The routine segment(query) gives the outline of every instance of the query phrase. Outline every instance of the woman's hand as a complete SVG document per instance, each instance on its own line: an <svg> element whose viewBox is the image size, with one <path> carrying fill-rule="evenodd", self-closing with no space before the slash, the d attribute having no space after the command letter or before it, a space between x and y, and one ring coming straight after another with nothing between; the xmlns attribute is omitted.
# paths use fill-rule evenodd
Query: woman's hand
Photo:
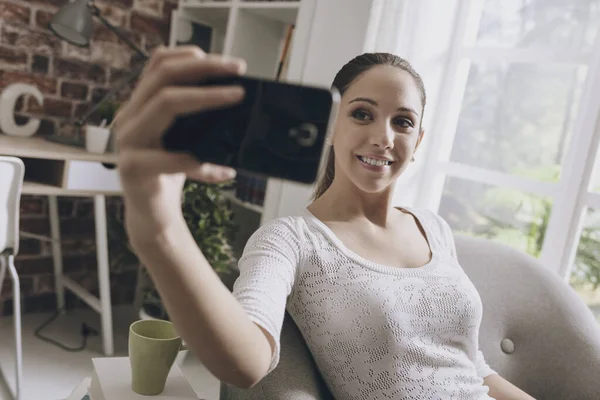
<svg viewBox="0 0 600 400"><path fill-rule="evenodd" d="M164 151L161 144L161 137L177 116L233 104L243 99L243 88L235 86L218 86L204 87L184 85L210 77L243 74L246 64L241 60L206 54L194 46L157 49L149 61L130 99L119 113L119 121L115 130L118 150L118 164L127 212L126 223L130 239L142 240L162 235L176 220L181 219L181 195L185 178L213 183L233 179L236 172L229 168L199 162L189 154ZM198 134L203 134L200 126Z"/></svg>

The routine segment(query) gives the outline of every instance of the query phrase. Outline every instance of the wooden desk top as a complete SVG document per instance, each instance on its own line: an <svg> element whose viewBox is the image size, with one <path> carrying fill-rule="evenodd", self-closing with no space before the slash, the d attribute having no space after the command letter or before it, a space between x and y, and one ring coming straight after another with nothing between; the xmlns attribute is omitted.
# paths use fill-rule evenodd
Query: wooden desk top
<svg viewBox="0 0 600 400"><path fill-rule="evenodd" d="M24 157L55 160L66 160L95 161L105 163L117 163L117 158L116 154L99 154L87 152L84 148L77 147L51 142L40 136L35 136L24 138L5 135L0 133L0 154L16 156L17 157Z"/></svg>

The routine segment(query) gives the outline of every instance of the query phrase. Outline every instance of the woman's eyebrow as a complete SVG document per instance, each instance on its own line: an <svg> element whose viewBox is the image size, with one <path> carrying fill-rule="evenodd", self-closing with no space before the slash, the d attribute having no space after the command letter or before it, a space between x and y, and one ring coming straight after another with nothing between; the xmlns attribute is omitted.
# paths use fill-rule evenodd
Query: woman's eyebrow
<svg viewBox="0 0 600 400"><path fill-rule="evenodd" d="M352 99L349 103L357 102L361 101L369 103L375 106L379 106L378 105L377 101L374 100L369 98L363 97L359 97ZM408 107L399 107L396 111L401 111L413 113L414 114L418 117L419 115L420 114L413 109Z"/></svg>

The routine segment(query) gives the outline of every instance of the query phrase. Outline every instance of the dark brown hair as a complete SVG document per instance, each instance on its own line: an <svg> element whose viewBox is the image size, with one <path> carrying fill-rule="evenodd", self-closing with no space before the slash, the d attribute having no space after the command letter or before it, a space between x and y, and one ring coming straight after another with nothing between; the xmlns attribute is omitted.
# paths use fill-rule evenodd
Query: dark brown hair
<svg viewBox="0 0 600 400"><path fill-rule="evenodd" d="M397 67L411 75L420 91L423 111L426 103L426 94L423 82L420 76L413 68L409 62L398 56L388 53L364 53L351 60L340 69L336 75L332 84L340 93L341 96L359 76L373 67L381 65L387 65ZM325 169L322 171L314 193L314 199L319 198L330 186L334 178L335 170L335 156L333 146L330 146L327 157Z"/></svg>

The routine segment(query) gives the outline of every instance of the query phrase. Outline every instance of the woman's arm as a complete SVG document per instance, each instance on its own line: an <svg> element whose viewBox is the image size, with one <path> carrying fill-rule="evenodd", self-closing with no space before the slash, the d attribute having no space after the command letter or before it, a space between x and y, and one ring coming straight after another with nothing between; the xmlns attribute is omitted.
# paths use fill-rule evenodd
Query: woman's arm
<svg viewBox="0 0 600 400"><path fill-rule="evenodd" d="M189 231L181 210L182 189L187 179L211 183L229 180L235 176L235 170L206 163L201 163L187 152L165 152L161 138L178 116L236 104L244 98L243 88L236 86L199 86L195 83L211 77L240 75L244 73L245 63L240 60L202 52L197 46L176 46L171 48L161 47L155 50L128 101L119 112L119 121L115 129L118 151L118 167L125 205L125 225L130 242L151 276L173 323L190 348L217 378L238 387L251 387L266 374L272 359L272 347L267 336L250 318L241 305L220 280L198 247ZM200 126L198 134L203 134Z"/></svg>
<svg viewBox="0 0 600 400"><path fill-rule="evenodd" d="M535 399L514 385L497 374L492 374L484 378L484 385L489 386L489 396L497 400L535 400Z"/></svg>
<svg viewBox="0 0 600 400"><path fill-rule="evenodd" d="M163 301L170 318L192 351L212 373L220 380L237 387L250 387L257 383L266 374L271 362L272 354L272 345L267 335L251 320L237 300L221 281L198 247L183 220L173 223L173 229L154 240L136 241L135 237L132 242L140 259L150 274Z"/></svg>

